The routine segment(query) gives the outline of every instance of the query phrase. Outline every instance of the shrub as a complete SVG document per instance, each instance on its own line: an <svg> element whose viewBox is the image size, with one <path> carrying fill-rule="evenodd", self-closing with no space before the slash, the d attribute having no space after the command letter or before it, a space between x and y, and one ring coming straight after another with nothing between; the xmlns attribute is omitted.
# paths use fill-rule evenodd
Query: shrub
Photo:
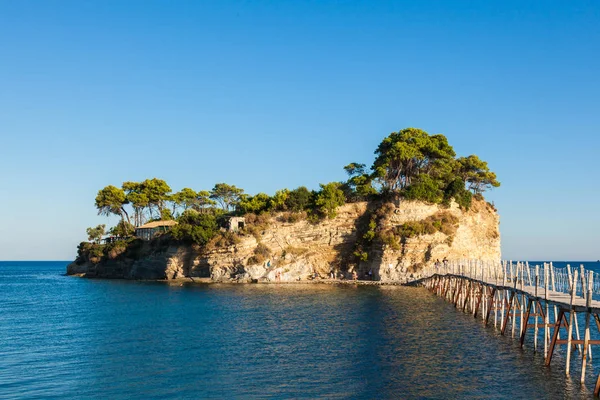
<svg viewBox="0 0 600 400"><path fill-rule="evenodd" d="M206 244L218 233L218 227L215 215L210 214L191 213L184 213L179 219L179 224L174 226L171 230L172 238L186 242L192 242L202 246Z"/></svg>
<svg viewBox="0 0 600 400"><path fill-rule="evenodd" d="M284 212L277 218L280 222L291 223L295 223L300 221L306 219L307 215L306 212Z"/></svg>
<svg viewBox="0 0 600 400"><path fill-rule="evenodd" d="M439 183L430 176L428 175L422 174L417 177L414 183L407 187L404 192L404 197L407 199L416 200L420 200L432 203L441 203L444 197L444 193L440 190Z"/></svg>
<svg viewBox="0 0 600 400"><path fill-rule="evenodd" d="M286 201L285 199L285 204L288 210L298 212L306 210L309 206L312 199L312 194L306 187L302 186L289 192Z"/></svg>
<svg viewBox="0 0 600 400"><path fill-rule="evenodd" d="M114 236L121 237L126 237L133 236L135 232L135 226L130 223L124 220L121 220L118 224L109 230L109 233Z"/></svg>
<svg viewBox="0 0 600 400"><path fill-rule="evenodd" d="M458 223L458 218L449 212L439 212L421 221L410 221L396 227L393 233L402 238L409 238L424 235L434 234L437 232L441 232L450 237L453 236L456 231Z"/></svg>
<svg viewBox="0 0 600 400"><path fill-rule="evenodd" d="M232 246L240 243L241 240L237 234L233 232L229 231L223 231L225 232L220 232L205 246L208 248L220 248Z"/></svg>
<svg viewBox="0 0 600 400"><path fill-rule="evenodd" d="M261 243L260 242L254 250L254 255L249 258L247 262L248 265L254 265L263 263L270 255L271 253L270 249L265 245Z"/></svg>
<svg viewBox="0 0 600 400"><path fill-rule="evenodd" d="M380 237L383 243L389 247L393 250L400 250L401 247L399 243L399 239L396 236L392 231L388 231L380 234Z"/></svg>
<svg viewBox="0 0 600 400"><path fill-rule="evenodd" d="M462 208L467 210L470 208L472 201L472 193L465 188L465 184L462 179L457 177L452 181L448 184L444 191L444 197L443 204L449 205L453 197L456 202Z"/></svg>
<svg viewBox="0 0 600 400"><path fill-rule="evenodd" d="M365 251L360 250L356 250L353 254L358 260L365 262L368 260L368 253Z"/></svg>
<svg viewBox="0 0 600 400"><path fill-rule="evenodd" d="M322 216L320 217L335 218L337 208L345 204L346 199L339 182L332 182L327 184L321 184L321 190L316 194L315 201L316 211Z"/></svg>

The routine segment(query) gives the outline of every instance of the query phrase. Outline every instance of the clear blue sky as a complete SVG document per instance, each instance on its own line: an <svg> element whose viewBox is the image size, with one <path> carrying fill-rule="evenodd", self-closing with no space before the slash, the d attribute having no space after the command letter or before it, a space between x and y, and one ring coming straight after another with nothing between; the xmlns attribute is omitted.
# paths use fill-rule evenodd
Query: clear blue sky
<svg viewBox="0 0 600 400"><path fill-rule="evenodd" d="M344 179L343 166L352 161L371 163L376 145L391 132L410 126L446 135L459 155L478 154L497 174L503 185L488 195L500 210L503 257L514 259L592 260L600 259L600 3L596 1L267 1L23 1L0 1L0 259L72 259L87 227L104 222L93 206L96 191L106 185L153 177L165 179L174 188L210 189L217 182L230 182L252 193L302 185L315 189L318 183Z"/></svg>

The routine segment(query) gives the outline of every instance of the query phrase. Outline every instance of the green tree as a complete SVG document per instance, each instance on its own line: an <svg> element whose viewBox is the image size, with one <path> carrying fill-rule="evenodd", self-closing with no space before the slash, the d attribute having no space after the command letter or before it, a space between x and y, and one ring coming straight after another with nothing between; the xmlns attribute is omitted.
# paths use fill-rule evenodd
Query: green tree
<svg viewBox="0 0 600 400"><path fill-rule="evenodd" d="M455 153L444 135L430 135L425 131L414 128L408 128L391 134L382 141L375 152L377 157L372 167L374 174L384 190L397 192L408 187L417 176L424 173L434 176L439 175L437 170L443 170L446 165L454 162Z"/></svg>
<svg viewBox="0 0 600 400"><path fill-rule="evenodd" d="M149 204L149 200L147 196L143 191L143 186L140 182L135 182L127 181L122 184L122 189L124 190L126 197L126 201L132 206L134 213L134 222L135 226L141 226L145 221L144 215L144 211Z"/></svg>
<svg viewBox="0 0 600 400"><path fill-rule="evenodd" d="M457 167L458 165L457 175L461 177L471 191L475 194L480 194L493 187L499 187L500 183L497 179L496 174L489 170L487 162L483 161L476 155L471 155L467 157L462 157L457 159Z"/></svg>
<svg viewBox="0 0 600 400"><path fill-rule="evenodd" d="M287 189L282 189L277 191L276 191L273 197L271 198L270 203L270 209L278 211L282 211L286 210L286 202L288 198L290 191Z"/></svg>
<svg viewBox="0 0 600 400"><path fill-rule="evenodd" d="M98 210L98 214L108 216L112 214L120 216L122 220L127 219L129 223L129 216L124 207L127 202L125 192L121 189L111 185L109 185L99 191L95 199L95 205Z"/></svg>
<svg viewBox="0 0 600 400"><path fill-rule="evenodd" d="M465 187L465 183L463 179L459 176L455 176L453 180L448 184L444 190L444 203L449 205L453 197L457 203L462 207L466 209L470 208L472 201L472 193L468 191Z"/></svg>
<svg viewBox="0 0 600 400"><path fill-rule="evenodd" d="M211 191L210 198L216 201L220 205L223 210L229 211L233 210L240 198L243 193L243 189L235 187L234 185L229 185L225 183L217 183Z"/></svg>
<svg viewBox="0 0 600 400"><path fill-rule="evenodd" d="M304 186L301 186L291 191L290 191L285 202L286 207L288 210L298 212L306 210L309 206L311 202L312 196L311 192Z"/></svg>
<svg viewBox="0 0 600 400"><path fill-rule="evenodd" d="M99 244L102 238L105 234L105 226L106 225L103 224L99 225L94 228L90 227L86 229L86 233L87 233L89 241L93 241L94 243Z"/></svg>
<svg viewBox="0 0 600 400"><path fill-rule="evenodd" d="M202 214L192 209L187 209L179 218L179 223L171 229L171 233L174 238L178 240L195 243L199 245L204 245L217 234L219 230L216 218L213 214L207 213Z"/></svg>
<svg viewBox="0 0 600 400"><path fill-rule="evenodd" d="M135 227L131 224L126 221L121 220L117 225L113 227L109 230L109 234L114 236L121 237L128 237L133 236L135 231Z"/></svg>
<svg viewBox="0 0 600 400"><path fill-rule="evenodd" d="M196 204L198 195L195 191L189 188L183 188L182 190L176 193L171 196L171 199L173 206L172 216L176 214L176 209L181 207L184 211L192 207Z"/></svg>
<svg viewBox="0 0 600 400"><path fill-rule="evenodd" d="M349 189L346 197L353 201L359 201L364 200L377 193L376 189L372 186L372 176L366 172L366 165L358 163L351 163L343 167L349 177L349 178L345 185Z"/></svg>
<svg viewBox="0 0 600 400"><path fill-rule="evenodd" d="M441 181L437 180L426 174L419 174L414 180L412 184L405 189L404 196L407 199L421 200L433 203L441 203L444 198L444 193L440 187Z"/></svg>
<svg viewBox="0 0 600 400"><path fill-rule="evenodd" d="M160 217L162 211L165 207L166 201L169 200L169 196L171 189L163 179L154 178L145 180L141 183L142 187L142 193L147 196L151 219L153 210L155 208L157 217Z"/></svg>
<svg viewBox="0 0 600 400"><path fill-rule="evenodd" d="M318 212L323 216L331 219L337 215L337 207L342 206L345 202L345 197L339 182L333 182L326 184L320 184L321 190L315 195L315 205Z"/></svg>
<svg viewBox="0 0 600 400"><path fill-rule="evenodd" d="M166 208L163 208L160 213L160 220L172 220L174 219L173 214L172 214L170 209Z"/></svg>
<svg viewBox="0 0 600 400"><path fill-rule="evenodd" d="M210 198L210 191L199 191L197 194L196 200L192 207L194 209L202 213L206 213L210 208L216 205L216 202Z"/></svg>
<svg viewBox="0 0 600 400"><path fill-rule="evenodd" d="M253 213L257 214L268 209L269 206L270 196L264 193L259 193L254 196L243 195L238 204L238 209L243 213Z"/></svg>

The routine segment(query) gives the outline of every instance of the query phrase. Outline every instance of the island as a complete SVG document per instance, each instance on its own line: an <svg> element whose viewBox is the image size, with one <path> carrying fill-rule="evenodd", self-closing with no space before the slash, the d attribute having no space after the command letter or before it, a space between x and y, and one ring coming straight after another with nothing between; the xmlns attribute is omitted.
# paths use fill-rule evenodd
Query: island
<svg viewBox="0 0 600 400"><path fill-rule="evenodd" d="M88 240L79 244L77 259L67 267L67 274L91 278L166 280L174 279L207 282L276 282L366 280L388 283L402 283L417 277L423 268L447 260L475 259L496 262L500 260L499 216L493 204L486 201L482 194L488 189L500 186L495 174L489 170L487 163L476 156L458 157L443 134L431 135L420 129L408 128L389 134L377 147L372 167L354 161L344 167L348 177L346 181L321 184L319 190L309 190L305 187L278 190L273 196L263 193L250 195L234 185L218 182L211 191L185 188L174 194L166 181L155 178L137 182L125 182L119 187L110 185L99 190L94 203L100 215L119 215L119 222L107 231L105 225L87 228Z"/></svg>

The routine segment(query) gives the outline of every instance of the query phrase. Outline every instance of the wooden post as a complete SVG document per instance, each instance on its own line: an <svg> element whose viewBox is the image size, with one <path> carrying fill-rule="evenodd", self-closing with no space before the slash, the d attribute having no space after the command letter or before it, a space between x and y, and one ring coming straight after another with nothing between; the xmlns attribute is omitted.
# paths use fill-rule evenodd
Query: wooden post
<svg viewBox="0 0 600 400"><path fill-rule="evenodd" d="M573 273L573 279L571 283L571 297L570 301L569 322L568 332L567 343L566 370L565 371L568 376L570 369L570 364L572 340L572 329L573 325L574 313L573 305L575 294L575 289L577 281L577 276L578 272L576 269Z"/></svg>
<svg viewBox="0 0 600 400"><path fill-rule="evenodd" d="M534 351L537 352L538 330L538 314L537 309L538 297L539 275L539 265L535 265L535 297L533 301L536 303L533 308L534 310Z"/></svg>
<svg viewBox="0 0 600 400"><path fill-rule="evenodd" d="M555 279L554 268L552 263L551 261L550 266L551 278L552 290L555 291L556 291ZM557 306L555 304L554 307L554 323L556 323L557 322L558 310ZM560 339L560 333L558 333L558 337L556 338Z"/></svg>
<svg viewBox="0 0 600 400"><path fill-rule="evenodd" d="M524 290L523 268L523 264L521 264L521 269L520 273L521 277L520 282L520 288L522 292L521 294L520 311L520 336L522 336L523 332L526 327L524 327L524 309L525 305L526 297Z"/></svg>
<svg viewBox="0 0 600 400"><path fill-rule="evenodd" d="M548 314L549 310L548 299L549 275L548 265L545 262L544 267L544 288L545 286L544 295L545 308L544 323L544 358L547 358L548 354L549 328L549 318Z"/></svg>
<svg viewBox="0 0 600 400"><path fill-rule="evenodd" d="M506 295L506 288L505 290L507 277L506 275L505 262L502 263L502 267L503 283L501 292L502 294L501 299L499 299L501 302L501 313L500 328L503 335L504 335L505 328L504 323L505 320L504 315L505 311Z"/></svg>
<svg viewBox="0 0 600 400"><path fill-rule="evenodd" d="M590 337L590 323L592 294L593 280L593 272L589 270L588 279L586 302L586 311L585 324L584 343L582 357L581 384L585 382L585 377L587 357L589 343Z"/></svg>

